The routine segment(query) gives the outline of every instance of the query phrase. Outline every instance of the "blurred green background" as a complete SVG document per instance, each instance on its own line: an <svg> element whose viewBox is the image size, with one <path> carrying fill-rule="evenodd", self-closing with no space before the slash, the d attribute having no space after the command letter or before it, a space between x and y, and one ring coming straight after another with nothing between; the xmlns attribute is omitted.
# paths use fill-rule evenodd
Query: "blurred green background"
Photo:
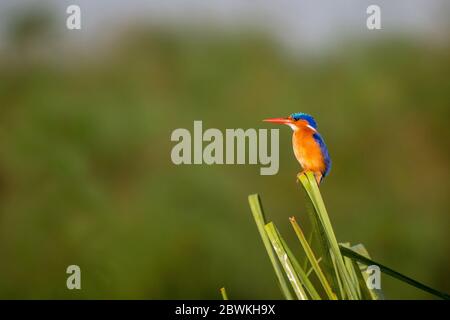
<svg viewBox="0 0 450 320"><path fill-rule="evenodd" d="M64 8L58 17L43 8L25 6L4 20L0 68L0 298L60 298L217 299L220 286L226 286L230 298L252 299L281 298L275 277L247 205L247 194L260 193L267 213L295 249L299 249L287 218L295 214L301 224L306 202L294 175L300 170L291 150L290 128L280 128L280 170L277 176L259 176L259 165L196 165L176 166L170 161L171 133L175 128L192 128L194 120L203 120L203 128L273 128L260 120L301 111L315 115L333 160L333 169L321 189L339 240L364 244L376 260L440 290L450 292L449 146L450 51L447 38L424 43L409 35L385 32L381 36L345 37L337 44L309 51L288 50L273 35L258 28L242 26L230 32L206 24L190 28L132 23L115 32L113 42L97 47L87 45L81 37L73 46L60 46L65 37L76 37L90 30L65 31ZM433 298L417 290L383 275L382 287L387 298L408 299ZM66 289L66 268L73 263L82 269L82 291Z"/></svg>

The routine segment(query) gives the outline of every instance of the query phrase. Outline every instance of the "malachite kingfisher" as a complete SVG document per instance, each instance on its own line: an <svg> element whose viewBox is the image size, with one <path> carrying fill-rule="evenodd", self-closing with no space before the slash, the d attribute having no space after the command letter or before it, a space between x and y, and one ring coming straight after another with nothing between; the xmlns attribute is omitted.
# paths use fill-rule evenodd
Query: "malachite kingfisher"
<svg viewBox="0 0 450 320"><path fill-rule="evenodd" d="M294 154L297 160L303 169L299 174L309 171L313 172L318 184L329 174L331 167L331 160L325 142L317 130L317 124L314 118L310 115L303 113L294 113L285 118L273 118L262 120L268 122L288 125L293 131L292 141Z"/></svg>

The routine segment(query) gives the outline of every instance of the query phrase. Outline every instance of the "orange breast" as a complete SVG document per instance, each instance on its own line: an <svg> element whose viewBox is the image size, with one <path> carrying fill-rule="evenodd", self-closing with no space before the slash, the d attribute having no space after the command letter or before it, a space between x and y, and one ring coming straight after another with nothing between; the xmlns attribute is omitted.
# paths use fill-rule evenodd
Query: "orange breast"
<svg viewBox="0 0 450 320"><path fill-rule="evenodd" d="M319 145L316 141L313 136L314 132L307 128L301 128L293 132L293 148L295 156L305 171L306 170L316 172L323 172L325 169L325 165L322 153Z"/></svg>

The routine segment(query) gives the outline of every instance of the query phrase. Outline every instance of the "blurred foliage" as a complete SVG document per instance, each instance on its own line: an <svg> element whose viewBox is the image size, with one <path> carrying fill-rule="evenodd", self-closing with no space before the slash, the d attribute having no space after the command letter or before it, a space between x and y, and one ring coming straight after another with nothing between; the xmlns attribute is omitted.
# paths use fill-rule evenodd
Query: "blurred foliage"
<svg viewBox="0 0 450 320"><path fill-rule="evenodd" d="M92 58L61 63L65 58L34 59L18 54L19 46L0 56L0 266L0 298L220 298L219 288L225 284L232 298L282 298L247 205L247 194L258 192L264 197L267 211L279 226L288 225L288 217L303 210L305 201L294 181L299 168L292 154L289 128L280 128L280 173L274 176L259 176L259 165L174 166L170 161L170 132L179 127L191 129L194 120L203 120L204 128L274 128L260 121L267 117L282 116L299 111L311 113L316 117L333 159L333 169L320 188L332 216L338 240L365 243L373 258L440 290L450 292L449 204L449 85L450 51L448 47L424 47L414 42L398 39L385 39L369 44L351 42L321 57L287 55L266 37L246 35L180 34L151 30L130 32L118 40L114 50L94 52ZM383 278L382 286L387 298L432 298L394 280ZM78 264L82 271L82 291L66 290L66 266ZM287 227L280 230L290 242L296 235Z"/></svg>

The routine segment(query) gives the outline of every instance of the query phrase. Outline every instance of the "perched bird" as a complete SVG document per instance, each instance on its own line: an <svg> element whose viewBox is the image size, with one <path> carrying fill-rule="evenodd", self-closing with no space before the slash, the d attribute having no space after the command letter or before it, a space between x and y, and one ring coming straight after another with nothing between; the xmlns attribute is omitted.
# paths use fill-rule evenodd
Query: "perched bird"
<svg viewBox="0 0 450 320"><path fill-rule="evenodd" d="M285 124L289 126L293 129L293 138L292 136L293 149L295 156L303 169L299 174L309 171L313 172L318 184L329 174L331 167L331 161L325 142L317 130L317 124L312 116L304 113L294 113L285 118L272 118L263 120L266 122Z"/></svg>

